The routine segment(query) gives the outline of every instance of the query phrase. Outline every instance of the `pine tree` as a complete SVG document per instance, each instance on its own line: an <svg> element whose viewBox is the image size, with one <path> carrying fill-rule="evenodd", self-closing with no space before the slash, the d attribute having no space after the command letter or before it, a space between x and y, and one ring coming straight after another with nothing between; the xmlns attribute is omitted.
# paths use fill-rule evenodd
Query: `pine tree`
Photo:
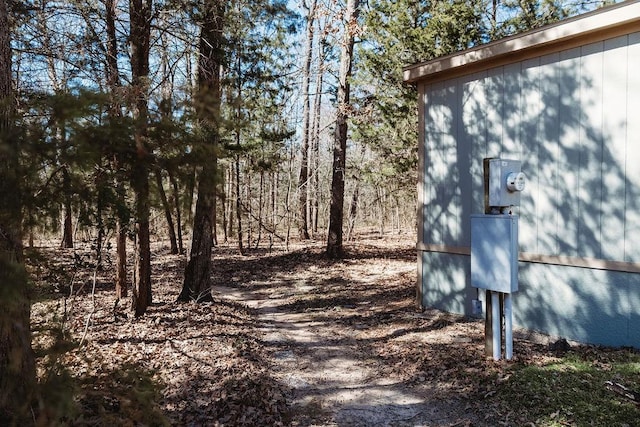
<svg viewBox="0 0 640 427"><path fill-rule="evenodd" d="M502 14L509 17L503 21L495 23L495 30L491 33L492 39L497 39L552 23L564 18L575 12L574 7L564 4L565 2L554 0L506 0L494 2L495 7L500 10Z"/></svg>
<svg viewBox="0 0 640 427"><path fill-rule="evenodd" d="M358 44L356 53L358 60L353 81L354 87L353 108L356 113L352 116L354 142L367 147L370 159L354 171L355 175L361 174L361 200L365 200L365 184L378 193L374 196L378 203L387 199L396 205L414 206L418 159L418 139L417 97L416 88L402 84L402 70L405 65L432 59L436 57L473 46L486 40L484 2L457 2L453 1L433 2L418 0L376 0L371 2L363 18L366 31L363 35L364 43ZM375 210L386 211L387 206L380 206ZM380 223L386 220L383 216Z"/></svg>
<svg viewBox="0 0 640 427"><path fill-rule="evenodd" d="M28 296L28 280L23 263L22 244L22 201L19 166L19 146L14 124L14 103L12 87L12 63L8 1L0 0L0 301L2 308L0 315L0 419L9 424L19 425L28 422L36 381L35 361L31 345L30 318L30 304Z"/></svg>
<svg viewBox="0 0 640 427"><path fill-rule="evenodd" d="M361 112L354 117L355 130L353 137L355 141L364 144L382 161L370 163L366 170L367 178L377 187L383 187L393 194L404 194L410 204L415 195L413 190L417 177L417 93L414 87L402 84L402 68L409 64L425 61L475 46L503 36L553 22L573 12L563 2L551 0L541 2L537 1L443 1L433 2L421 0L376 0L369 2L368 10L364 17L366 43L359 44L357 51L359 60L354 80L354 107Z"/></svg>

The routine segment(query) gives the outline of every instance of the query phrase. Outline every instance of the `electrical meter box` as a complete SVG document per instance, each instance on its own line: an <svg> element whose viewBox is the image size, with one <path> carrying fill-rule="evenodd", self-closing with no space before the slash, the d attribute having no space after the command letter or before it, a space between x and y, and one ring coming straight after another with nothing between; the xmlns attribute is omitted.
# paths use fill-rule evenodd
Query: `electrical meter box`
<svg viewBox="0 0 640 427"><path fill-rule="evenodd" d="M502 293L511 293L518 291L518 215L492 215L478 214L471 216L471 285L474 287Z"/></svg>
<svg viewBox="0 0 640 427"><path fill-rule="evenodd" d="M489 173L488 186L489 206L496 207L520 206L520 194L524 189L526 179L524 173L521 172L521 163L519 160L497 159L489 159Z"/></svg>

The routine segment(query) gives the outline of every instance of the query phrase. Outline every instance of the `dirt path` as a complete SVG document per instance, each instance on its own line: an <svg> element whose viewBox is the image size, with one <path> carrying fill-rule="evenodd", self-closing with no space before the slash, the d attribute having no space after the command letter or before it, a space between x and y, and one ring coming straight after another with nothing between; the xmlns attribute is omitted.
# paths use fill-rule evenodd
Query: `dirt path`
<svg viewBox="0 0 640 427"><path fill-rule="evenodd" d="M375 362L364 360L359 350L353 331L338 327L312 314L283 311L280 307L287 304L283 298L263 299L227 288L219 288L220 293L259 310L265 344L271 349L277 378L292 388L295 419L293 425L382 426L424 425L428 426L451 425L451 419L457 417L450 407L430 398L429 390L408 388L399 380L383 375L377 370Z"/></svg>
<svg viewBox="0 0 640 427"><path fill-rule="evenodd" d="M379 350L389 340L410 348L416 321L424 323L424 319L400 297L390 300L378 299L386 282L416 277L413 263L397 260L357 260L362 266L356 277L345 277L338 264L299 270L279 278L270 277L268 290L260 277L239 287L217 287L216 292L221 297L244 303L257 310L263 343L272 356L273 376L292 390L293 425L304 426L445 426L470 424L475 417L465 413L463 402L439 400L437 387L427 383L404 378L396 373L399 369L390 369ZM394 283L390 286L392 293L398 284ZM398 307L398 300L404 301L402 307Z"/></svg>

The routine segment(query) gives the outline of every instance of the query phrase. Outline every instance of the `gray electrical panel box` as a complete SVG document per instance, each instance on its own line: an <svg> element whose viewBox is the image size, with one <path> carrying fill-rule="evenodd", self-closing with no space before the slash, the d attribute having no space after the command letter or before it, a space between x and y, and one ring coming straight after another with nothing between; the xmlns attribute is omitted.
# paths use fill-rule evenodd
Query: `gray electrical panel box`
<svg viewBox="0 0 640 427"><path fill-rule="evenodd" d="M525 184L525 177L521 170L521 163L519 160L497 159L489 159L489 179L488 184L489 206L496 207L520 206L520 192L523 191Z"/></svg>
<svg viewBox="0 0 640 427"><path fill-rule="evenodd" d="M477 214L471 216L471 286L497 292L510 293L518 291L518 217L514 215L493 215Z"/></svg>

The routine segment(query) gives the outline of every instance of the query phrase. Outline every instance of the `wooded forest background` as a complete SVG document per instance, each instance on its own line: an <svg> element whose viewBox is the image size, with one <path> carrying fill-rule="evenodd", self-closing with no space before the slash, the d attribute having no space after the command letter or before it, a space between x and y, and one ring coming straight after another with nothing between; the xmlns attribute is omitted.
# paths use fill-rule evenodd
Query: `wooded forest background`
<svg viewBox="0 0 640 427"><path fill-rule="evenodd" d="M327 240L327 255L341 257L343 240L351 240L357 227L367 227L380 232L414 228L418 145L416 91L402 84L401 73L403 65L431 59L564 18L606 3L553 0L396 1L280 0L134 0L0 1L0 238L3 314L0 338L0 369L6 373L1 380L0 413L15 413L32 397L36 374L29 348L29 302L21 249L51 239L59 240L61 248L71 248L79 242L91 243L97 267L107 246L117 247L115 283L118 299L132 294L132 310L140 317L152 301L150 240L169 239L173 253L187 253L188 261L181 300L208 300L208 279L216 270L211 264L211 248L226 241L243 252L295 239ZM136 259L134 272L125 271L128 256ZM126 254L127 240L135 241L135 254Z"/></svg>

